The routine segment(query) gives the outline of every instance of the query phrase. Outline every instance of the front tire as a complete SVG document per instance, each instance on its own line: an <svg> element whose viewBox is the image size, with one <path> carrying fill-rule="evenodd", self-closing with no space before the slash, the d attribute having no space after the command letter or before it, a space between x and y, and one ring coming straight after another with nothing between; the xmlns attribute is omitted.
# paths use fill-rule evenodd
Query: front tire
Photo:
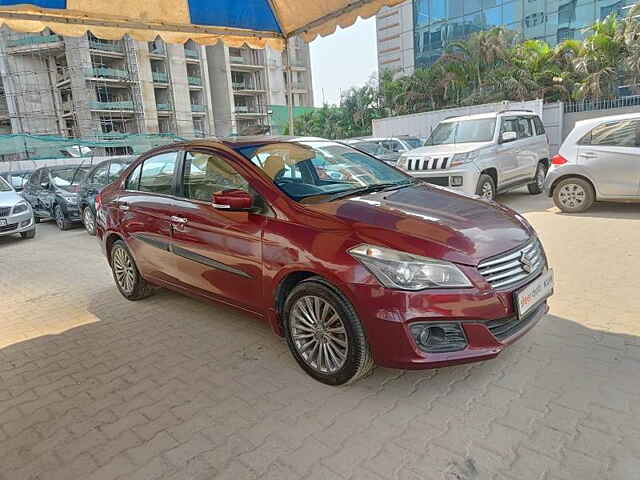
<svg viewBox="0 0 640 480"><path fill-rule="evenodd" d="M54 218L59 229L62 231L68 230L71 226L71 222L67 220L65 216L61 206L59 204L54 207Z"/></svg>
<svg viewBox="0 0 640 480"><path fill-rule="evenodd" d="M110 254L110 263L114 279L117 287L121 294L127 299L131 301L137 301L152 295L152 288L141 276L133 258L130 252L122 240L118 240L113 244Z"/></svg>
<svg viewBox="0 0 640 480"><path fill-rule="evenodd" d="M23 232L20 233L22 239L32 239L34 238L36 234L36 231L35 226L33 229Z"/></svg>
<svg viewBox="0 0 640 480"><path fill-rule="evenodd" d="M298 284L287 297L283 311L283 320L285 336L291 353L305 372L318 381L330 385L340 385L356 381L369 373L374 366L367 340L362 326L352 306L336 289L319 277L313 277Z"/></svg>
<svg viewBox="0 0 640 480"><path fill-rule="evenodd" d="M491 201L495 200L496 194L496 187L495 183L493 179L490 175L485 174L481 174L479 178L476 193L478 195L485 200Z"/></svg>
<svg viewBox="0 0 640 480"><path fill-rule="evenodd" d="M544 187L544 183L546 178L547 168L546 164L543 162L539 162L536 170L535 177L535 181L527 185L528 190L530 194L535 195L542 193Z"/></svg>
<svg viewBox="0 0 640 480"><path fill-rule="evenodd" d="M595 192L591 184L582 178L575 177L571 177L562 180L556 185L553 191L553 199L556 206L562 211L566 213L580 213L586 211L595 202Z"/></svg>
<svg viewBox="0 0 640 480"><path fill-rule="evenodd" d="M83 210L82 218L85 229L89 235L94 236L96 235L96 219L94 214L90 207L86 206Z"/></svg>

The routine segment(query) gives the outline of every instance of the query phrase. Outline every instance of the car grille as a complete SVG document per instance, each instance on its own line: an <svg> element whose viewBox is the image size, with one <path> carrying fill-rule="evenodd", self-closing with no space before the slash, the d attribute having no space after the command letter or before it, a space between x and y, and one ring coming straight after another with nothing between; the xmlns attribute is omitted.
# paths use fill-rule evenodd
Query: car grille
<svg viewBox="0 0 640 480"><path fill-rule="evenodd" d="M435 170L448 168L450 157L426 157L422 158L408 158L407 163L407 170L412 171Z"/></svg>
<svg viewBox="0 0 640 480"><path fill-rule="evenodd" d="M0 233L7 232L14 230L17 228L18 224L7 224L9 225L1 226L0 227Z"/></svg>
<svg viewBox="0 0 640 480"><path fill-rule="evenodd" d="M11 207L0 207L0 217L5 217L9 216L11 209Z"/></svg>
<svg viewBox="0 0 640 480"><path fill-rule="evenodd" d="M421 178L424 182L440 186L448 187L449 185L449 178L450 177L447 176L443 177L431 177Z"/></svg>
<svg viewBox="0 0 640 480"><path fill-rule="evenodd" d="M541 271L545 264L545 257L540 243L536 238L525 246L517 250L482 261L478 266L479 272L493 288L504 288L524 281L535 276Z"/></svg>
<svg viewBox="0 0 640 480"><path fill-rule="evenodd" d="M501 341L517 333L531 323L531 322L537 315L541 309L545 308L546 303L544 303L536 308L525 316L520 318L517 315L503 319L490 321L486 323L487 327L496 338Z"/></svg>

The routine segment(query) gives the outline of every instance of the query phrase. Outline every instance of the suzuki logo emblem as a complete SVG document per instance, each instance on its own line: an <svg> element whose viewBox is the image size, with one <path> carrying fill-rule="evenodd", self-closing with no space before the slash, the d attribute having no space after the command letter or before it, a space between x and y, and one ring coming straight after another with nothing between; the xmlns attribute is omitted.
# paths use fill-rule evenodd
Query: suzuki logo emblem
<svg viewBox="0 0 640 480"><path fill-rule="evenodd" d="M523 270L527 273L530 273L533 269L533 264L525 252L521 253L520 261L522 265Z"/></svg>

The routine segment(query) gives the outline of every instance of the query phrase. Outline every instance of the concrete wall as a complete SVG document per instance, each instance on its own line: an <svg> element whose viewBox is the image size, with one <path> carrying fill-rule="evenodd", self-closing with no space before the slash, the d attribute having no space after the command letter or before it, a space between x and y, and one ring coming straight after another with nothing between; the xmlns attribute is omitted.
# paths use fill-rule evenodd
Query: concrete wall
<svg viewBox="0 0 640 480"><path fill-rule="evenodd" d="M492 112L507 109L528 109L542 115L543 105L542 100L537 100L526 102L506 102L448 109L401 116L378 119L373 121L373 136L390 137L400 135L411 135L419 137L428 137L440 121L448 117L466 115L478 113Z"/></svg>
<svg viewBox="0 0 640 480"><path fill-rule="evenodd" d="M562 141L566 137L563 134L563 126L564 122L563 111L564 107L562 102L555 102L557 103L545 104L543 105L542 119L549 142L550 155L555 155L558 151Z"/></svg>

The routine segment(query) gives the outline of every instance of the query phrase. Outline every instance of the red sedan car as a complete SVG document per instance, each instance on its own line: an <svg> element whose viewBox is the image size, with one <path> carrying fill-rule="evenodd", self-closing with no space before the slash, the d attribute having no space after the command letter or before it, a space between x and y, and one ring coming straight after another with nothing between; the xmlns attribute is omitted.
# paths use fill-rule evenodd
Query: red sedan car
<svg viewBox="0 0 640 480"><path fill-rule="evenodd" d="M341 143L318 139L264 137L180 143L150 151L131 165L117 181L104 189L98 201L97 232L121 294L133 301L150 295L152 284L235 306L268 322L276 333L285 336L294 358L312 377L336 386L364 376L374 365L408 369L424 369L493 358L532 327L548 311L547 298L552 294L553 278L541 244L531 226L520 216L508 208L423 183L376 159ZM328 177L320 172L339 169L367 172L356 179L348 174Z"/></svg>

